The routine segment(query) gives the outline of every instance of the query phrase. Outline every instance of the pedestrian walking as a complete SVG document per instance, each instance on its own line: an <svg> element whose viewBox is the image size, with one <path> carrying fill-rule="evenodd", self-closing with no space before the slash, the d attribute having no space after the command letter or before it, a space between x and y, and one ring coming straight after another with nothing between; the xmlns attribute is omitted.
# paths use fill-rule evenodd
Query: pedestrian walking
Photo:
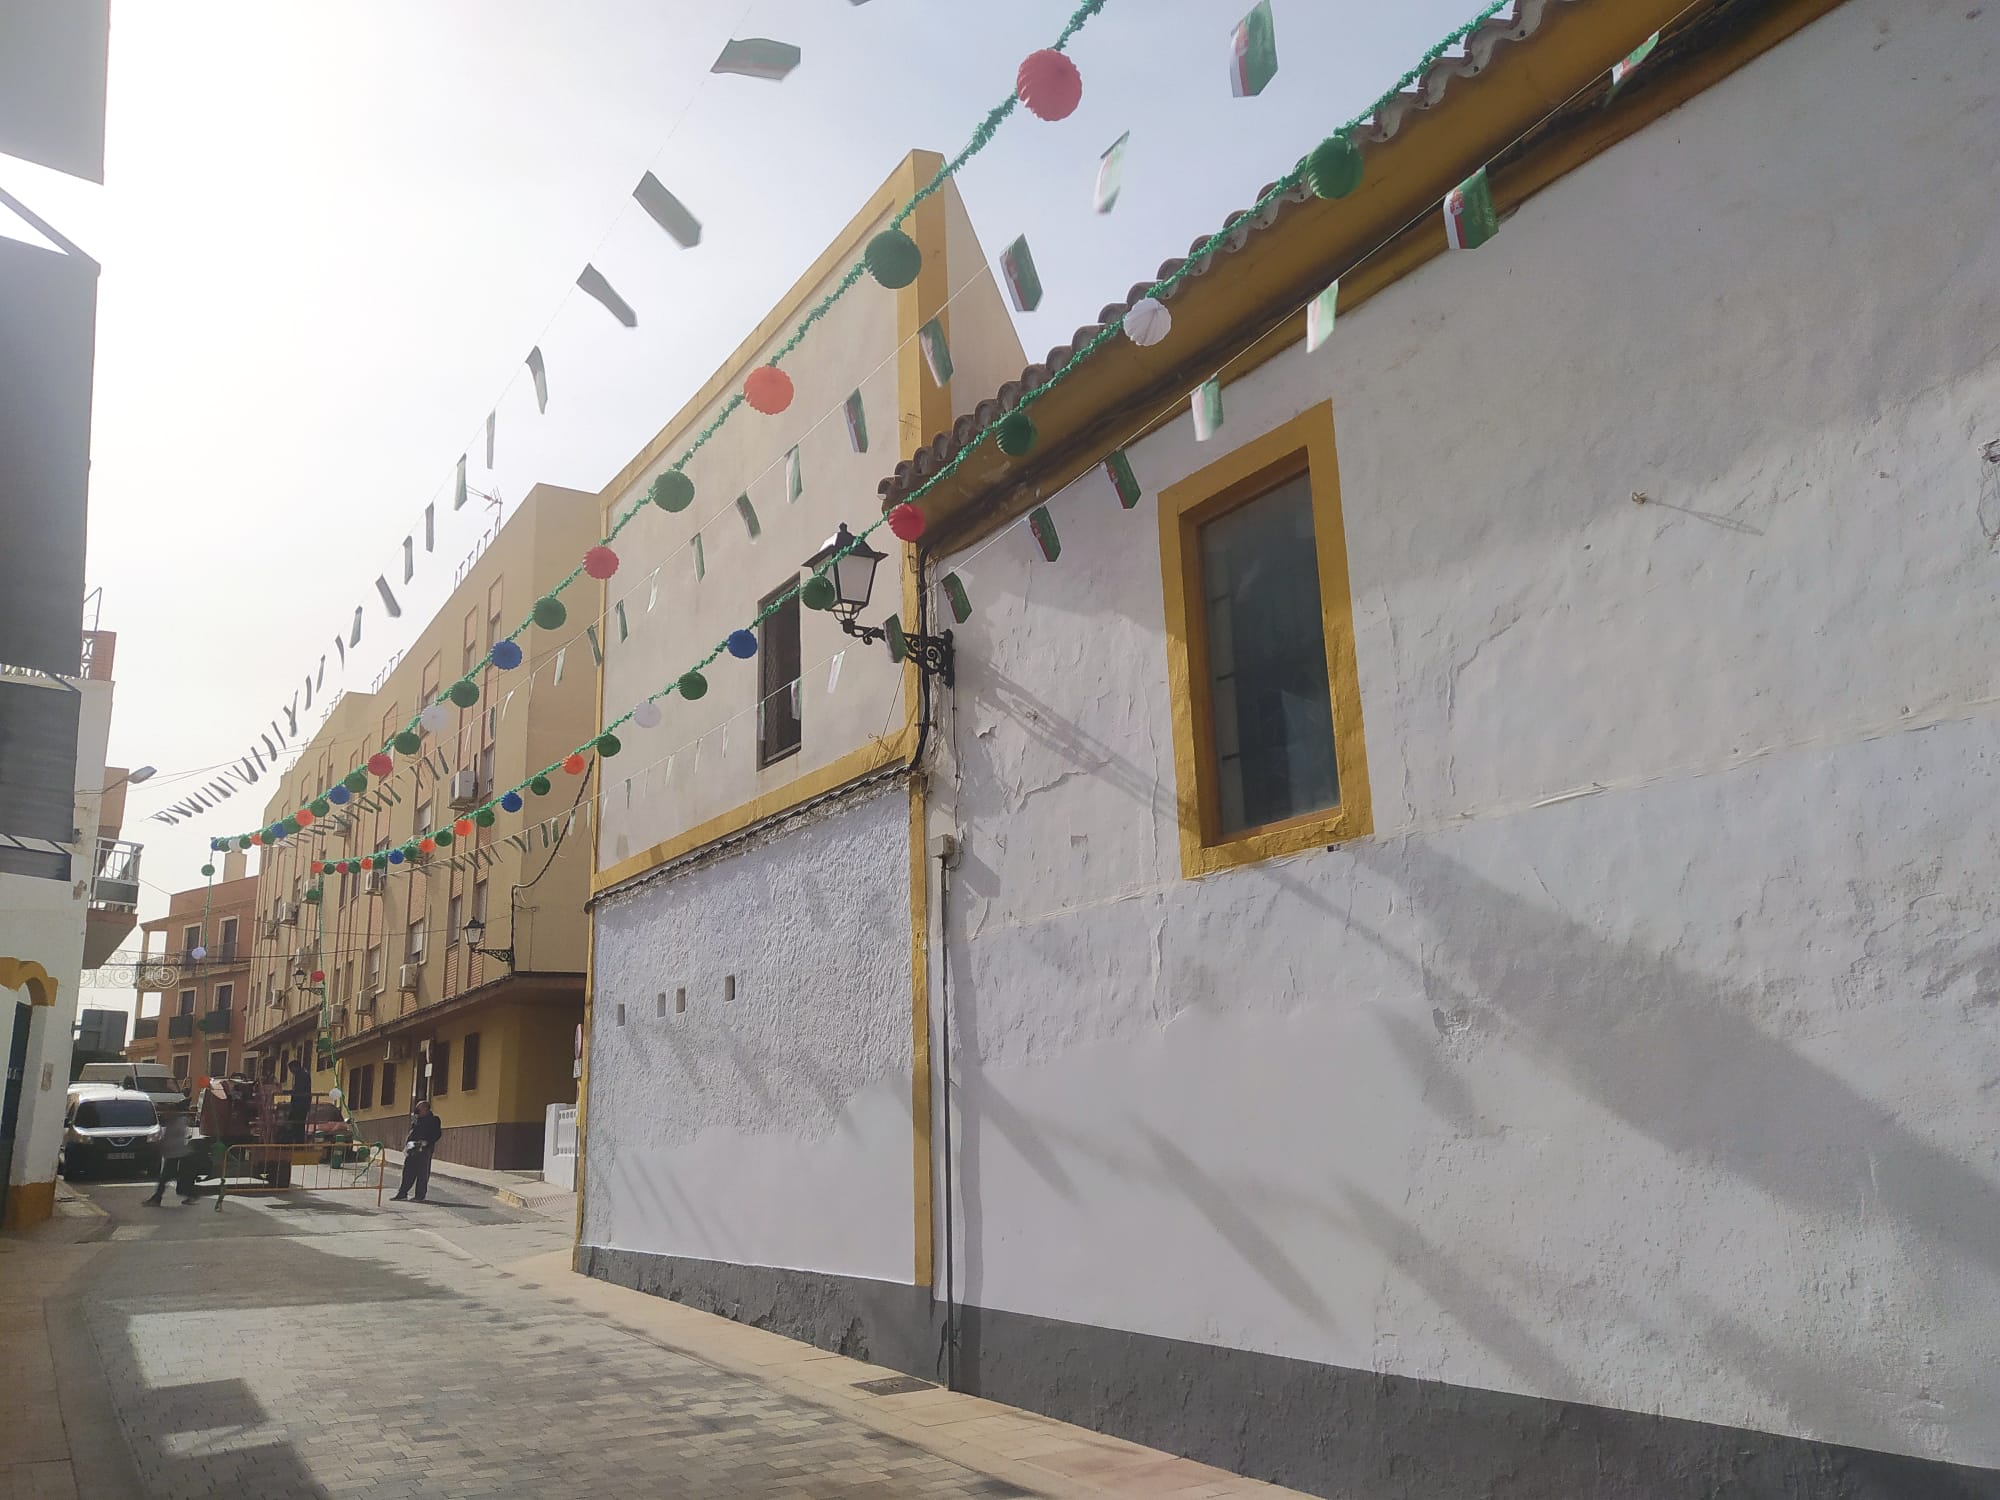
<svg viewBox="0 0 2000 1500"><path fill-rule="evenodd" d="M410 1131L404 1149L405 1155L400 1186L393 1200L400 1201L413 1197L418 1202L425 1201L430 1177L433 1151L441 1136L442 1124L427 1099L419 1099L413 1107Z"/></svg>
<svg viewBox="0 0 2000 1500"><path fill-rule="evenodd" d="M148 1206L161 1206L165 1189L170 1178L175 1179L183 1202L191 1201L192 1182L188 1179L187 1162L191 1152L193 1121L189 1112L181 1106L169 1106L161 1116L163 1133L155 1192L143 1202Z"/></svg>

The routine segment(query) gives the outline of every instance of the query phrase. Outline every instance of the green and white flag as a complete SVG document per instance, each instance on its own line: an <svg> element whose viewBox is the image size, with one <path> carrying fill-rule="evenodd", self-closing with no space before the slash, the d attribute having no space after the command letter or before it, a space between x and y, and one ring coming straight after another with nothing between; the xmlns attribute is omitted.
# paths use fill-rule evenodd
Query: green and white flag
<svg viewBox="0 0 2000 1500"><path fill-rule="evenodd" d="M1486 170L1482 168L1448 194L1444 202L1443 214L1449 249L1454 251L1476 249L1494 238L1499 228L1499 221Z"/></svg>
<svg viewBox="0 0 2000 1500"><path fill-rule="evenodd" d="M586 626L586 633L594 663L601 666L603 662L603 651L597 627L594 623Z"/></svg>
<svg viewBox="0 0 2000 1500"><path fill-rule="evenodd" d="M1095 185L1093 205L1095 212L1101 215L1111 212L1121 192L1124 156L1129 139L1129 131L1120 136L1102 155Z"/></svg>
<svg viewBox="0 0 2000 1500"><path fill-rule="evenodd" d="M629 625L625 602L621 600L615 604L615 611L618 627L618 639L622 643L629 639Z"/></svg>
<svg viewBox="0 0 2000 1500"><path fill-rule="evenodd" d="M1015 310L1022 313L1034 312L1043 298L1043 288L1030 250L1024 236L1020 236L1002 252L1000 263L1002 275Z"/></svg>
<svg viewBox="0 0 2000 1500"><path fill-rule="evenodd" d="M691 544L696 578L698 582L705 578L705 551L701 533L697 531L693 535Z"/></svg>
<svg viewBox="0 0 2000 1500"><path fill-rule="evenodd" d="M1224 419L1221 389L1218 378L1210 378L1192 393L1191 404L1195 437L1198 442L1207 442L1221 429Z"/></svg>
<svg viewBox="0 0 2000 1500"><path fill-rule="evenodd" d="M1052 517L1046 506L1038 506L1029 515L1029 528L1045 560L1052 563L1059 558L1061 551L1061 540Z"/></svg>
<svg viewBox="0 0 2000 1500"><path fill-rule="evenodd" d="M940 388L945 387L955 372L946 336L940 319L934 319L924 325L917 336L925 362L934 384Z"/></svg>
<svg viewBox="0 0 2000 1500"><path fill-rule="evenodd" d="M972 611L970 600L962 581L955 572L946 574L940 582L956 623L964 625Z"/></svg>
<svg viewBox="0 0 2000 1500"><path fill-rule="evenodd" d="M1338 279L1323 290L1307 308L1307 354L1316 353L1332 336L1336 321L1339 284Z"/></svg>
<svg viewBox="0 0 2000 1500"><path fill-rule="evenodd" d="M567 647L559 648L556 658L553 675L553 685L559 685L563 677L565 666Z"/></svg>
<svg viewBox="0 0 2000 1500"><path fill-rule="evenodd" d="M783 80L801 62L802 52L798 46L767 38L730 39L712 66L712 73L737 75L775 81Z"/></svg>
<svg viewBox="0 0 2000 1500"><path fill-rule="evenodd" d="M1239 98L1259 95L1271 81L1278 69L1274 24L1269 0L1260 1L1239 23L1232 34L1232 94Z"/></svg>
<svg viewBox="0 0 2000 1500"><path fill-rule="evenodd" d="M1659 44L1661 33L1655 32L1637 49L1612 67L1611 74L1611 86L1614 91L1621 85L1629 74L1646 61Z"/></svg>
<svg viewBox="0 0 2000 1500"><path fill-rule="evenodd" d="M1130 510L1137 504L1142 492L1127 454L1122 449L1113 452L1104 464L1104 468L1114 487L1122 508Z"/></svg>
<svg viewBox="0 0 2000 1500"><path fill-rule="evenodd" d="M799 499L802 493L802 466L800 449L795 445L787 454L785 465L786 488L788 501L794 503Z"/></svg>
<svg viewBox="0 0 2000 1500"><path fill-rule="evenodd" d="M865 454L868 450L868 434L862 394L857 387L848 397L844 405L845 423L852 451Z"/></svg>
<svg viewBox="0 0 2000 1500"><path fill-rule="evenodd" d="M749 496L745 493L740 495L735 502L735 507L745 526L751 540L756 541L761 535L761 524Z"/></svg>

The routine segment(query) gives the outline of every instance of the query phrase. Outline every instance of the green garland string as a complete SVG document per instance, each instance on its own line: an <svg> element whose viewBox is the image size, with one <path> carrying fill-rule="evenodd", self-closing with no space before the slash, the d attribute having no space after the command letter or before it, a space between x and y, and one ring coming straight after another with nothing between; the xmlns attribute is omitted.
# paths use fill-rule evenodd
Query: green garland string
<svg viewBox="0 0 2000 1500"><path fill-rule="evenodd" d="M953 475L983 444L994 440L1010 416L1024 411L1069 377L1124 328L1123 316L1102 328L1036 386L1022 394L1013 410L987 425L901 502L913 504ZM1293 191L1304 178L1309 158L1303 157L1259 198L1251 209L1198 245L1172 274L1152 284L1142 295L1157 299L1175 289L1224 244L1244 219L1254 218ZM1349 134L1362 126L1447 53L1512 2L1492 0L1475 15L1435 44L1383 94L1335 132ZM986 143L1019 101L1013 97L990 113L967 147L890 221L898 226ZM634 717L636 704L579 745L484 804L477 811L496 808L504 795L525 791L559 771L570 754L589 754L602 736L611 735ZM808 328L866 272L865 263L857 262L833 291L812 310L771 364L798 346ZM654 703L675 693L683 680L695 678L726 653L726 637L684 673L641 701ZM792 600L811 580L806 579L772 597L745 627L753 630ZM853 536L850 546L829 557L810 577L825 577L837 561L888 523L886 514ZM738 392L673 467L678 470L717 430L743 399ZM1085 0L1056 44L1060 49L1106 0ZM612 539L648 502L642 499L612 528ZM583 573L580 564L554 593ZM527 630L526 622L514 634Z"/></svg>

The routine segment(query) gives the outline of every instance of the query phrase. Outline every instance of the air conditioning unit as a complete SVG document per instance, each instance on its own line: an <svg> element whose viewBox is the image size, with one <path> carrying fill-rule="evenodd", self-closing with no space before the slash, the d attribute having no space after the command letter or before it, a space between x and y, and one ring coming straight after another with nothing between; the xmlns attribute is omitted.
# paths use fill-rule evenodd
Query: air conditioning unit
<svg viewBox="0 0 2000 1500"><path fill-rule="evenodd" d="M298 917L298 909L295 904L287 901L279 901L278 906L278 921L285 925L296 925Z"/></svg>
<svg viewBox="0 0 2000 1500"><path fill-rule="evenodd" d="M414 993L418 987L420 966L419 962L407 962L399 965L399 991Z"/></svg>
<svg viewBox="0 0 2000 1500"><path fill-rule="evenodd" d="M358 997L356 1003L356 1010L363 1013L372 1013L376 1010L378 991L368 990Z"/></svg>
<svg viewBox="0 0 2000 1500"><path fill-rule="evenodd" d="M382 993L382 985L378 980L364 983L359 1001L372 1009L376 1000Z"/></svg>
<svg viewBox="0 0 2000 1500"><path fill-rule="evenodd" d="M377 894L383 892L386 888L386 871L379 869L372 869L363 873L363 892L367 894Z"/></svg>
<svg viewBox="0 0 2000 1500"><path fill-rule="evenodd" d="M476 806L479 800L479 785L476 770L465 769L455 772L450 782L449 799L453 810L468 810Z"/></svg>
<svg viewBox="0 0 2000 1500"><path fill-rule="evenodd" d="M309 972L312 968L313 950L307 946L302 946L294 950L293 957L294 968L306 968Z"/></svg>
<svg viewBox="0 0 2000 1500"><path fill-rule="evenodd" d="M261 936L266 940L276 940L279 924L275 917L261 919L259 927Z"/></svg>

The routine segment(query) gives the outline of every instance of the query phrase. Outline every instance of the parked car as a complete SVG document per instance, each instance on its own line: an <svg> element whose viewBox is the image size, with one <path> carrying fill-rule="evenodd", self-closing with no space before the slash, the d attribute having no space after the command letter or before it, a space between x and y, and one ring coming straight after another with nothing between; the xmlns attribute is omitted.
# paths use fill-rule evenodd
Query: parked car
<svg viewBox="0 0 2000 1500"><path fill-rule="evenodd" d="M66 1179L74 1181L90 1175L118 1173L149 1175L157 1170L163 1132L153 1100L137 1090L121 1090L107 1094L87 1094L73 1100L68 1108L59 1156L59 1169Z"/></svg>
<svg viewBox="0 0 2000 1500"><path fill-rule="evenodd" d="M119 1089L145 1093L158 1108L188 1099L189 1091L185 1084L174 1077L166 1065L158 1062L105 1062L87 1063L80 1071L77 1084L107 1084Z"/></svg>

